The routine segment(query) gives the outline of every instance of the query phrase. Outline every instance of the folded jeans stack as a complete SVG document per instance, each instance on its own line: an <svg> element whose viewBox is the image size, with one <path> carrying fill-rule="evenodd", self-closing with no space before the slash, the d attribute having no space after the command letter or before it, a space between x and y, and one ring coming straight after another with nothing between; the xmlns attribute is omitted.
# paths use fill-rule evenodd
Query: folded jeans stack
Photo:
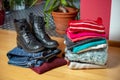
<svg viewBox="0 0 120 80"><path fill-rule="evenodd" d="M102 23L101 19L96 20L98 21L88 20L80 20L76 21L78 20L71 21L69 22L69 26L66 32L67 33L64 37L65 39L64 43L66 44L65 53L66 51L65 58L67 60L69 68L71 69L75 69L92 68L104 68L106 67L107 59L107 50L108 46L107 41L105 37L105 28Z"/></svg>
<svg viewBox="0 0 120 80"><path fill-rule="evenodd" d="M14 65L24 67L36 67L40 66L45 62L49 62L50 59L55 57L56 55L60 53L60 50L59 49L55 49L51 50L52 49L46 49L42 51L34 53L27 52L22 49L21 49L17 47L15 47L15 48L10 51L9 51L7 55L9 60L8 63Z"/></svg>

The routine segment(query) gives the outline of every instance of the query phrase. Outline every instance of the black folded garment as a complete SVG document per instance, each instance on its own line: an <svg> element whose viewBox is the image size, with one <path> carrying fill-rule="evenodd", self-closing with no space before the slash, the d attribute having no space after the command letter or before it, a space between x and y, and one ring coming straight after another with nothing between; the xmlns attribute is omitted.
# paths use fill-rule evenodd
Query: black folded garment
<svg viewBox="0 0 120 80"><path fill-rule="evenodd" d="M65 42L67 49L71 50L73 47L87 43L97 41L105 39L101 37L91 38L86 39L78 41L79 42L72 42L67 36L66 34L64 37L65 41Z"/></svg>

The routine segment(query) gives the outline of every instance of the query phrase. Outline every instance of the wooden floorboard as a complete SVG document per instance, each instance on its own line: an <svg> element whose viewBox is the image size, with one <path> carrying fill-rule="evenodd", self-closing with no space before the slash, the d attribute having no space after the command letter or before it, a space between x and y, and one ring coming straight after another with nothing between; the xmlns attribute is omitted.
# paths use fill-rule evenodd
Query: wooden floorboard
<svg viewBox="0 0 120 80"><path fill-rule="evenodd" d="M77 70L70 70L67 65L56 68L42 74L41 75L34 72L30 69L24 68L19 67L10 65L6 62L8 62L8 59L6 55L8 51L9 51L15 47L16 45L16 33L15 31L1 30L0 31L0 80L120 80L120 49L119 47L110 47L109 45L108 52L108 57L107 68L105 69L93 69ZM53 39L58 41L59 43L59 47L62 51L60 55L57 56L62 56L63 53L64 55L64 51L65 45L63 43L64 39L62 38L54 37L50 37Z"/></svg>

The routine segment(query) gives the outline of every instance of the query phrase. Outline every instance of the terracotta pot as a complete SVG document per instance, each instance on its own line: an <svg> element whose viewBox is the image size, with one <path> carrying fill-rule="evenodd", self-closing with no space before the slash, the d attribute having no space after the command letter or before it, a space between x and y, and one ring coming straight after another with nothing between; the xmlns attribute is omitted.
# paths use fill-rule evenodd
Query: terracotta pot
<svg viewBox="0 0 120 80"><path fill-rule="evenodd" d="M66 33L65 30L63 30L55 29L56 32L63 35L64 34Z"/></svg>
<svg viewBox="0 0 120 80"><path fill-rule="evenodd" d="M60 34L65 34L65 32L68 26L68 22L71 20L74 20L77 15L78 11L78 9L72 8L67 7L68 13L56 12L52 12L52 14L56 28L56 31Z"/></svg>

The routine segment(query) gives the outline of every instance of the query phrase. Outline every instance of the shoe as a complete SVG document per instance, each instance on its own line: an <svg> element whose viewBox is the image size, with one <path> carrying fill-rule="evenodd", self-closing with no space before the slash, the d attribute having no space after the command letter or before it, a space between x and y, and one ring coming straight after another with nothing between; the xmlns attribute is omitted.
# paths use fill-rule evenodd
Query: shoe
<svg viewBox="0 0 120 80"><path fill-rule="evenodd" d="M43 17L39 16L36 16L32 14L34 13L30 13L29 17L29 21L32 27L33 32L37 39L42 43L44 47L49 48L56 48L58 46L58 42L54 40L51 39L45 31L45 23Z"/></svg>
<svg viewBox="0 0 120 80"><path fill-rule="evenodd" d="M36 39L33 35L30 30L30 26L27 21L26 19L19 19L21 20L14 19L14 23L17 34L17 44L19 48L23 48L25 51L30 52L35 52L42 51L44 48L40 42L36 40Z"/></svg>

